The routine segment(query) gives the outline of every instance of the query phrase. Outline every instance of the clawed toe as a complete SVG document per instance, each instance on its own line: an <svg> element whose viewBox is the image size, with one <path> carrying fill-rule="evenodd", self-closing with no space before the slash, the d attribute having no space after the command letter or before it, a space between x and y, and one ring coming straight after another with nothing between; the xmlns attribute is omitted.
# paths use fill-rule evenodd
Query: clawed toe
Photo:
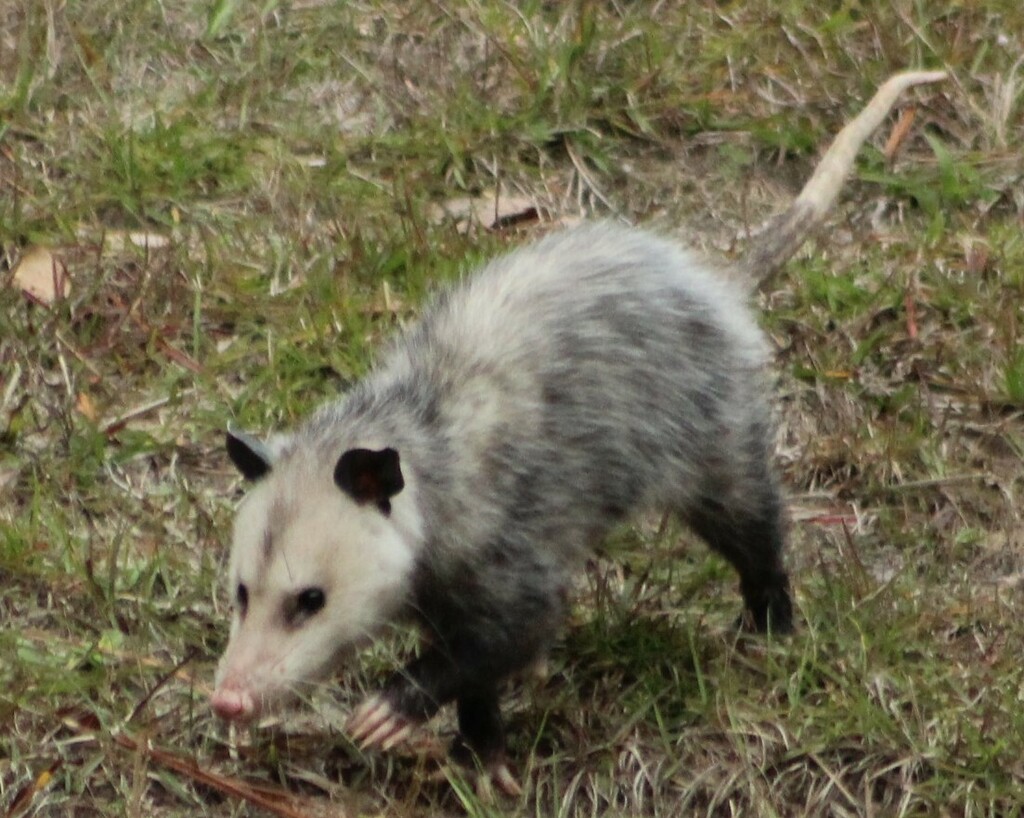
<svg viewBox="0 0 1024 818"><path fill-rule="evenodd" d="M481 780L487 779L503 793L508 796L513 797L518 797L522 795L522 788L509 769L507 763L501 762L490 767L481 773Z"/></svg>
<svg viewBox="0 0 1024 818"><path fill-rule="evenodd" d="M373 696L361 704L353 713L346 724L345 730L362 751L377 748L383 751L389 750L408 737L415 723L395 710L387 700L380 696Z"/></svg>
<svg viewBox="0 0 1024 818"><path fill-rule="evenodd" d="M522 788L509 769L508 765L503 762L489 765L484 768L477 768L475 774L471 771L466 769L464 765L456 763L458 774L451 766L443 765L435 774L432 780L437 781L447 780L452 781L453 775L461 776L469 773L474 784L474 788L477 798L484 804L495 804L495 790L508 797L517 798L523 794Z"/></svg>

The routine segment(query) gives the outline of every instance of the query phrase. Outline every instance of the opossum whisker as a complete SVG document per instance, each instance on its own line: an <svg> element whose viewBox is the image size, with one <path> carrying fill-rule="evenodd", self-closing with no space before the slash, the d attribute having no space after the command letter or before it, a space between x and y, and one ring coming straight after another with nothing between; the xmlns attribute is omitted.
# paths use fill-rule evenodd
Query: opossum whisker
<svg viewBox="0 0 1024 818"><path fill-rule="evenodd" d="M294 581L294 577L289 560L289 556L287 552L281 552L281 559L284 565L286 574L289 580Z"/></svg>

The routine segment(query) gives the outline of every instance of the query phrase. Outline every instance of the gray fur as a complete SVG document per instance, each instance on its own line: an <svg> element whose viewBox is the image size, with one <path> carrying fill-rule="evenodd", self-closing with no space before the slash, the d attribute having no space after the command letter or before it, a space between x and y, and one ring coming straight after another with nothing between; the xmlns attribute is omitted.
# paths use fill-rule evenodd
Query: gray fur
<svg viewBox="0 0 1024 818"><path fill-rule="evenodd" d="M757 627L790 628L791 610L781 558L781 505L772 468L765 343L745 304L746 295L677 245L641 230L601 222L558 233L496 261L436 301L413 329L399 337L372 373L341 400L323 408L294 434L281 459L297 456L331 460L365 440L381 441L401 454L403 472L411 478L422 535L408 597L409 610L443 649L436 666L409 668L387 688L396 707L410 717L426 718L449 697L462 701L467 691L487 690L542 655L560 625L571 574L612 526L640 507L675 510L739 568L745 600ZM493 738L486 729L474 749L483 755Z"/></svg>
<svg viewBox="0 0 1024 818"><path fill-rule="evenodd" d="M248 612L237 616L213 701L218 711L230 718L251 716L270 693L327 669L338 650L404 610L427 631L429 648L386 686L387 706L406 719L425 719L449 699L458 700L461 733L479 756L497 758L503 747L496 692L500 681L541 657L559 628L572 573L612 526L640 507L673 510L736 566L751 622L759 629L788 630L792 613L782 561L781 503L772 467L765 342L745 304L746 293L677 245L643 230L598 222L555 234L492 262L464 283L440 295L414 327L396 339L370 374L339 401L324 406L291 435L276 438L265 473L266 451L249 452L244 436L229 436L229 453L258 483L240 512L232 558L232 587L245 588ZM335 487L336 469L353 449L398 452L404 487L377 507L362 500L377 496L373 482L347 490L351 475ZM282 629L280 610L295 610L300 594L323 589L326 605L299 630ZM305 570L314 561L326 574ZM372 568L378 549L383 569Z"/></svg>
<svg viewBox="0 0 1024 818"><path fill-rule="evenodd" d="M674 510L685 517L707 497L739 514L766 492L765 444L770 423L764 369L766 353L762 337L745 306L745 296L677 246L644 231L599 222L554 235L492 263L462 287L443 296L385 356L375 371L340 402L325 407L297 432L293 444L334 457L364 438L382 439L401 453L403 469L414 473L425 534L420 569L440 585L459 580L484 589L496 616L550 635L552 622L529 623L520 608L534 598L558 595L589 548L630 511L649 506Z"/></svg>

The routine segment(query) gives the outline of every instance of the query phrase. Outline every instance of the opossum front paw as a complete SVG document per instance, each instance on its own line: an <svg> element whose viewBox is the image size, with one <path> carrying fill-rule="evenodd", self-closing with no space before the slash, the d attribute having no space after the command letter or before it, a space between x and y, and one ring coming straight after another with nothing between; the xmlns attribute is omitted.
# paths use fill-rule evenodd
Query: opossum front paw
<svg viewBox="0 0 1024 818"><path fill-rule="evenodd" d="M417 722L395 710L392 704L384 696L376 695L364 701L352 714L346 723L345 730L363 752L374 747L386 752L409 736Z"/></svg>

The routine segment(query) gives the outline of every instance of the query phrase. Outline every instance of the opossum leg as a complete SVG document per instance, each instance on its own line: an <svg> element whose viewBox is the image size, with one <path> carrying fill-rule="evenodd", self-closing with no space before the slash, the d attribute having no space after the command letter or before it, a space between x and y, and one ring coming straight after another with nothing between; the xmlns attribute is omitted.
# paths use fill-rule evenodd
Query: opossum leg
<svg viewBox="0 0 1024 818"><path fill-rule="evenodd" d="M725 507L717 500L707 499L686 515L688 522L711 547L731 562L738 571L747 614L754 628L760 632L789 633L793 628L793 614L787 575L782 563L783 535L781 501L776 490L767 491L754 510L747 508L740 510Z"/></svg>
<svg viewBox="0 0 1024 818"><path fill-rule="evenodd" d="M521 796L522 790L507 766L505 754L505 738L497 688L489 684L475 689L461 691L457 698L458 720L460 735L452 751L453 759L465 766L478 766L480 771L477 781L477 793L486 799L492 784L509 796Z"/></svg>

